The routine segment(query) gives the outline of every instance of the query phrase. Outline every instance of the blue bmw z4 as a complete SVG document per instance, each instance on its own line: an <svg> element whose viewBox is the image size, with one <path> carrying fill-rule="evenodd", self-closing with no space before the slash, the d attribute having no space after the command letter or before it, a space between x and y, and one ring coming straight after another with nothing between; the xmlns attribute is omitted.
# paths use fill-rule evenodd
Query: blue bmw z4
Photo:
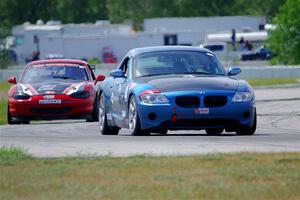
<svg viewBox="0 0 300 200"><path fill-rule="evenodd" d="M160 46L156 47L137 48L128 52L121 62L118 68L110 73L111 77L106 78L101 84L99 88L99 122L100 130L103 135L117 135L121 128L129 128L133 135L148 135L151 133L157 133L166 134L168 130L205 130L208 135L218 135L224 132L235 132L239 135L254 135L256 128L256 110L254 93L252 87L245 81L233 77L241 72L240 68L231 68L227 70L223 67L212 52L206 49L195 47L173 46Z"/></svg>

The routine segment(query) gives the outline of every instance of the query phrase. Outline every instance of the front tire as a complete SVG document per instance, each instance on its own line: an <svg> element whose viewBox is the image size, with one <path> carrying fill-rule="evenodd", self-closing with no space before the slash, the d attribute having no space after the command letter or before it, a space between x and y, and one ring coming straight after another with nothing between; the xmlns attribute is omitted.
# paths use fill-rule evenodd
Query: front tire
<svg viewBox="0 0 300 200"><path fill-rule="evenodd" d="M12 120L12 117L10 112L9 105L7 107L7 120L8 124L13 125L14 124L18 124L16 122Z"/></svg>
<svg viewBox="0 0 300 200"><path fill-rule="evenodd" d="M140 119L139 116L136 103L134 96L131 96L129 103L129 109L128 107L129 113L129 128L131 132L132 135L137 136L141 136L150 135L150 133L141 129Z"/></svg>
<svg viewBox="0 0 300 200"><path fill-rule="evenodd" d="M107 114L105 108L104 97L102 94L99 99L99 103L98 120L100 129L100 133L103 135L118 135L119 131L119 128L117 127L109 126L107 120Z"/></svg>
<svg viewBox="0 0 300 200"><path fill-rule="evenodd" d="M93 107L93 110L91 116L87 119L85 120L88 122L95 122L99 120L99 112L98 114L99 110L99 103L97 95L96 95Z"/></svg>
<svg viewBox="0 0 300 200"><path fill-rule="evenodd" d="M30 120L27 118L17 119L13 120L12 115L11 117L10 108L8 104L7 109L7 122L9 125L22 124L30 124Z"/></svg>
<svg viewBox="0 0 300 200"><path fill-rule="evenodd" d="M237 135L253 135L255 133L257 125L257 115L255 111L254 121L252 126L251 127L245 126L239 127L236 132Z"/></svg>
<svg viewBox="0 0 300 200"><path fill-rule="evenodd" d="M30 124L30 120L29 119L25 119L20 123L26 124Z"/></svg>

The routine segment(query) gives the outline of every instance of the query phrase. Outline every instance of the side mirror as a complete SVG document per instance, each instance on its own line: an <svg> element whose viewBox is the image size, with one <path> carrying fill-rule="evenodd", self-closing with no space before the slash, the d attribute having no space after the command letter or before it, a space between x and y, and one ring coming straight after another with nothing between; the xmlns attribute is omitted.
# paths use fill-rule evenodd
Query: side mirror
<svg viewBox="0 0 300 200"><path fill-rule="evenodd" d="M7 81L9 82L7 83L16 84L17 83L16 78L17 77L12 76L10 77L9 77Z"/></svg>
<svg viewBox="0 0 300 200"><path fill-rule="evenodd" d="M233 76L238 74L241 73L241 69L237 67L232 67L234 68L229 68L229 70L227 74L229 75L227 76Z"/></svg>
<svg viewBox="0 0 300 200"><path fill-rule="evenodd" d="M102 81L104 81L106 77L103 75L98 75L96 79L97 82Z"/></svg>
<svg viewBox="0 0 300 200"><path fill-rule="evenodd" d="M122 71L124 70L118 69L114 70L109 74L114 78L125 78L125 73Z"/></svg>

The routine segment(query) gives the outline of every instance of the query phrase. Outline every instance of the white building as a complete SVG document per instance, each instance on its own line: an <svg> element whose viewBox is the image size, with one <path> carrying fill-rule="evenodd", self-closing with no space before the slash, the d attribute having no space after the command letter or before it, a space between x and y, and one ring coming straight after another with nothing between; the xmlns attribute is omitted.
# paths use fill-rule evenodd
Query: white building
<svg viewBox="0 0 300 200"><path fill-rule="evenodd" d="M263 30L266 23L265 17L251 16L218 16L214 17L201 17L181 18L183 17L175 18L162 18L144 19L144 28L145 32L161 32L186 30L193 31L204 31L208 33L211 32L218 32L227 31L233 29L239 32L251 32L256 31Z"/></svg>
<svg viewBox="0 0 300 200"><path fill-rule="evenodd" d="M51 54L58 54L62 55L66 58L86 59L95 58L102 60L103 49L107 47L111 50L119 62L127 51L133 48L139 47L159 45L190 45L197 46L202 43L208 41L220 40L225 35L224 43L229 41L232 28L236 30L238 36L240 33L259 32L266 34L266 32L261 32L265 23L265 17L239 16L233 17L206 17L184 18L164 18L144 19L144 32L133 32L129 24L111 24L107 21L100 21L93 24L61 24L55 21L51 21L46 24L40 22L37 24L25 24L13 27L12 33L15 39L14 46L10 48L17 53L19 62L24 62L25 58L31 55L33 51L40 50L40 58L44 58ZM265 40L265 35L264 38L256 38L257 41Z"/></svg>

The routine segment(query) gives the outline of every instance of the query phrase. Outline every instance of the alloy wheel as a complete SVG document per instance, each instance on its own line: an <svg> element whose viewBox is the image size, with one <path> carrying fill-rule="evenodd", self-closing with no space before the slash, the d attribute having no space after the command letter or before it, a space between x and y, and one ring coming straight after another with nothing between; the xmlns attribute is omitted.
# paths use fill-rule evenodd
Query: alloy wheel
<svg viewBox="0 0 300 200"><path fill-rule="evenodd" d="M137 117L136 107L133 97L131 101L130 100L129 111L129 128L132 132L135 129Z"/></svg>
<svg viewBox="0 0 300 200"><path fill-rule="evenodd" d="M105 120L105 115L104 104L103 99L104 98L100 97L99 108L98 117L99 115L99 125L100 129L103 129L103 127Z"/></svg>

